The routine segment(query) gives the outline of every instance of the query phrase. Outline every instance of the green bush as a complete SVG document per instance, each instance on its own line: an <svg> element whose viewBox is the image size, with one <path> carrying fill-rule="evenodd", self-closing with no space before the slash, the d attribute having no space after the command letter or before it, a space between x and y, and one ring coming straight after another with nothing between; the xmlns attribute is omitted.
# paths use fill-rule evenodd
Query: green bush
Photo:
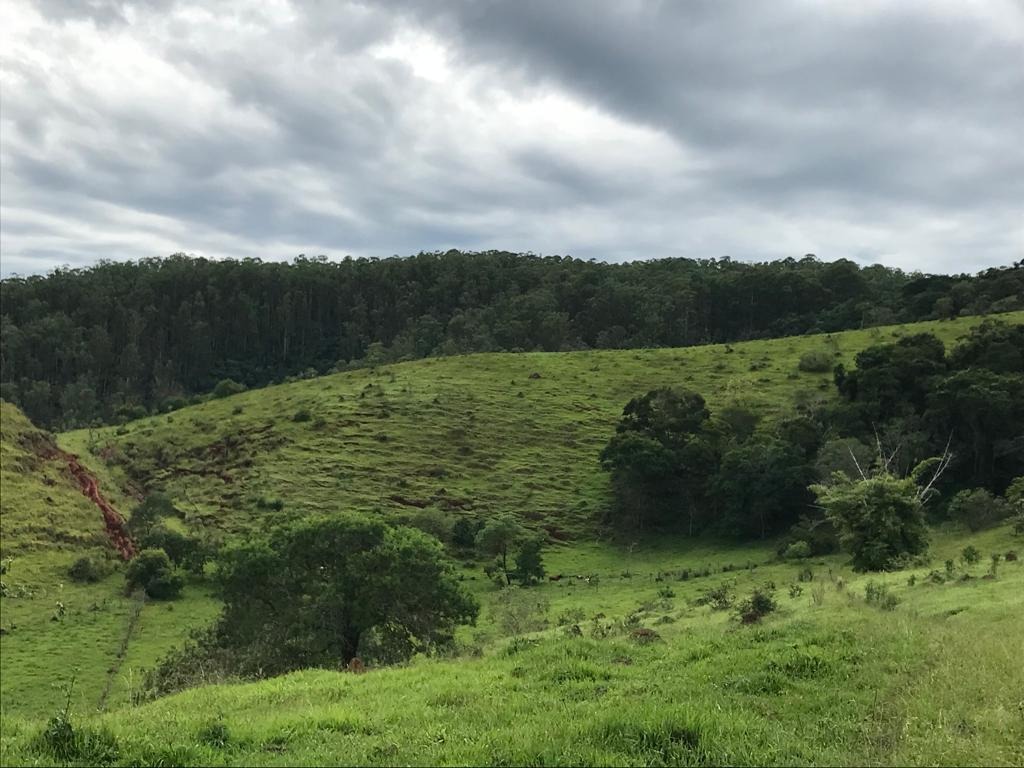
<svg viewBox="0 0 1024 768"><path fill-rule="evenodd" d="M70 567L68 571L69 578L73 581L79 583L94 583L99 581L106 577L110 572L109 566L106 562L87 556L81 556Z"/></svg>
<svg viewBox="0 0 1024 768"><path fill-rule="evenodd" d="M801 540L791 543L786 549L784 555L785 559L802 559L810 557L812 553L810 545L805 541Z"/></svg>
<svg viewBox="0 0 1024 768"><path fill-rule="evenodd" d="M144 549L130 563L126 572L126 584L129 591L141 587L148 596L154 599L172 599L178 596L183 586L183 579L176 573L166 552L161 549Z"/></svg>
<svg viewBox="0 0 1024 768"><path fill-rule="evenodd" d="M245 385L239 383L231 379L223 379L217 383L212 392L213 398L223 398L244 392L246 389Z"/></svg>
<svg viewBox="0 0 1024 768"><path fill-rule="evenodd" d="M821 373L831 371L834 363L834 355L824 350L806 351L799 359L798 367L800 371Z"/></svg>
<svg viewBox="0 0 1024 768"><path fill-rule="evenodd" d="M312 416L311 412L307 409L300 409L292 416L292 421L297 423L308 422L312 420Z"/></svg>
<svg viewBox="0 0 1024 768"><path fill-rule="evenodd" d="M986 489L980 488L958 492L951 500L948 509L950 518L960 523L971 531L975 532L992 525L1006 518L1010 513L1011 507L1005 500L995 496Z"/></svg>
<svg viewBox="0 0 1024 768"><path fill-rule="evenodd" d="M754 589L751 595L738 605L736 611L741 623L746 624L757 623L765 616L777 610L777 603L774 597L774 585L766 584Z"/></svg>
<svg viewBox="0 0 1024 768"><path fill-rule="evenodd" d="M981 554L979 550L972 545L969 545L961 551L961 560L968 566L972 566L978 563L981 558Z"/></svg>

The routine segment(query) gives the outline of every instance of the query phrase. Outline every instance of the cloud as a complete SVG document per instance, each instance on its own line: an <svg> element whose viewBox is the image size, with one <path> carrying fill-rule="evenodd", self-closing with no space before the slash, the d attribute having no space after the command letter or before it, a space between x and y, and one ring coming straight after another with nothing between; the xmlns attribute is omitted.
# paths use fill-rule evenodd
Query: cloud
<svg viewBox="0 0 1024 768"><path fill-rule="evenodd" d="M312 4L243 0L211 6L186 2L12 2L4 4L5 45L0 57L0 269L4 274L42 272L56 265L190 252L213 256L386 255L456 247L522 250L612 260L674 256L762 259L814 253L930 271L970 271L1022 258L1024 241L1024 10L1011 0L972 5L939 0L825 5L797 0L762 5L743 2L627 2L596 6L584 0L413 4L409 2Z"/></svg>

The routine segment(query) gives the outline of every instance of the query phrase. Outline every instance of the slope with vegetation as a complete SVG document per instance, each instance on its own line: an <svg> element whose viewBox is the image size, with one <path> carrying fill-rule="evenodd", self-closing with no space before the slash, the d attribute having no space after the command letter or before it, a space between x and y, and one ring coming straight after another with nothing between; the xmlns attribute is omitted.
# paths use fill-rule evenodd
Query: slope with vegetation
<svg viewBox="0 0 1024 768"><path fill-rule="evenodd" d="M39 475L25 474L17 507L4 506L3 551L13 553L19 594L3 597L2 761L8 762L242 763L719 762L964 762L1019 763L1022 728L1012 691L1021 688L1013 641L1022 635L1020 540L975 492L952 506L957 521L934 533L928 556L881 577L853 572L847 555L780 550L778 540L750 543L625 530L618 539L602 539L614 487L599 458L627 401L663 386L703 392L715 428L746 433L747 413L764 422L843 406L828 367L804 362L816 354L849 367L862 349L931 330L950 346L982 322L978 317L953 321L686 349L466 356L382 366L233 395L228 387L200 405L122 425L63 434L59 442L92 470L143 546L165 550L158 577L184 586L177 600L150 595L135 563L126 575L143 590L125 598L123 572L78 585L51 615L48 591L68 577L72 556L46 560L23 534L46 491ZM259 543L270 528L342 513L412 525L442 537L466 567L450 574L483 606L476 626L458 629L450 660L418 658L405 667L359 674L308 671L247 686L215 685L124 710L144 692L139 673L183 640L189 628L209 626L219 606L212 597L206 544L249 542L248 556L273 564L267 589L235 591L238 600L290 598L289 561ZM341 620L351 604L329 579L320 594ZM28 425L5 405L4 468L18 449L6 424ZM259 615L240 603L244 644L259 637ZM979 658L976 679L962 680L956 666L969 647ZM496 580L532 585L498 590L483 570L485 552L499 561L487 569ZM68 710L53 684L76 678ZM538 533L544 538L543 566L528 546ZM102 628L84 654L77 634ZM45 729L29 719L61 709ZM31 659L43 647L49 676ZM319 648L315 626L308 640L301 653ZM102 518L94 505L90 511L102 543ZM288 621L306 622L307 615L285 612ZM1001 318L1019 326L1024 312ZM88 505L73 482L66 490ZM119 710L94 718L96 707Z"/></svg>
<svg viewBox="0 0 1024 768"><path fill-rule="evenodd" d="M960 276L906 274L880 265L861 267L846 259L824 264L813 256L754 264L729 260L674 259L614 264L496 252L466 253L454 251L403 258L332 261L300 258L291 263L212 261L181 256L130 263L103 263L87 269L57 270L47 277L11 278L0 283L0 392L42 426L65 428L127 419L175 408L226 378L254 388L292 376L429 356L494 351L554 351L594 348L677 347L1024 309L1024 269L1020 265Z"/></svg>

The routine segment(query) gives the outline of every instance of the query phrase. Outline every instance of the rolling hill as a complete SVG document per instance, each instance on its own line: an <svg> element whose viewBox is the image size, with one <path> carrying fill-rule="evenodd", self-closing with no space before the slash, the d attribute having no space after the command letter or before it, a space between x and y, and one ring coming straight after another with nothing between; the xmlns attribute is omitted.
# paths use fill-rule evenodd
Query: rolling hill
<svg viewBox="0 0 1024 768"><path fill-rule="evenodd" d="M931 566L880 577L902 601L892 613L864 604L865 576L853 574L842 555L814 560L814 580L800 585L794 565L778 561L771 545L659 538L628 546L602 539L596 516L608 500L608 480L596 461L627 399L657 386L682 386L704 393L712 410L737 401L776 414L835 396L830 375L798 372L802 353L823 350L848 366L865 346L928 329L950 344L981 319L961 320L684 349L469 355L381 366L255 390L117 426L61 434L54 445L10 406L3 405L1 557L11 559L2 604L2 763L46 762L33 744L42 716L54 713L64 696L56 685L75 677L73 708L95 733L108 733L118 761L145 764L526 763L1021 763L1024 723L1014 692L1024 688L1019 658L1024 572L1018 560L987 581L982 566L956 570L972 578L942 585L926 582ZM460 633L460 656L361 675L313 670L255 684L209 687L129 708L140 671L216 614L217 605L203 581L190 582L181 601L143 604L124 595L115 557L110 576L91 586L67 583L67 567L82 552L109 552L103 518L57 448L75 454L115 508L126 514L143 492L163 491L184 511L187 525L214 537L238 536L299 515L359 510L402 521L511 512L549 536L548 571L570 577L535 589L549 624L511 642L491 586L470 561L464 579L486 606L478 626ZM783 610L758 629L740 629L724 614L693 602L710 588L728 582L738 594L768 579L779 585ZM936 532L931 556L939 566L970 542L986 554L1019 548L1007 525L970 536L953 529ZM643 625L659 635L647 645L632 632ZM967 656L974 662L970 680L961 669ZM569 636L565 628L579 623L583 637ZM1024 312L1001 317L1022 324Z"/></svg>

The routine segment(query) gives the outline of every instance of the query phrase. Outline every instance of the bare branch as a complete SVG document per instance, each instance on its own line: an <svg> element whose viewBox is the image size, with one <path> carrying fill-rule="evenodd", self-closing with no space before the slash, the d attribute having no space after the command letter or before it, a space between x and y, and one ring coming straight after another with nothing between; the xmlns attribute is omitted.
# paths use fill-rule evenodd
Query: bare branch
<svg viewBox="0 0 1024 768"><path fill-rule="evenodd" d="M939 479L948 467L953 459L954 455L950 450L950 446L952 437L952 432L948 439L942 455L934 473L931 479L923 489L918 494L918 498L925 502L933 490L933 486Z"/></svg>

